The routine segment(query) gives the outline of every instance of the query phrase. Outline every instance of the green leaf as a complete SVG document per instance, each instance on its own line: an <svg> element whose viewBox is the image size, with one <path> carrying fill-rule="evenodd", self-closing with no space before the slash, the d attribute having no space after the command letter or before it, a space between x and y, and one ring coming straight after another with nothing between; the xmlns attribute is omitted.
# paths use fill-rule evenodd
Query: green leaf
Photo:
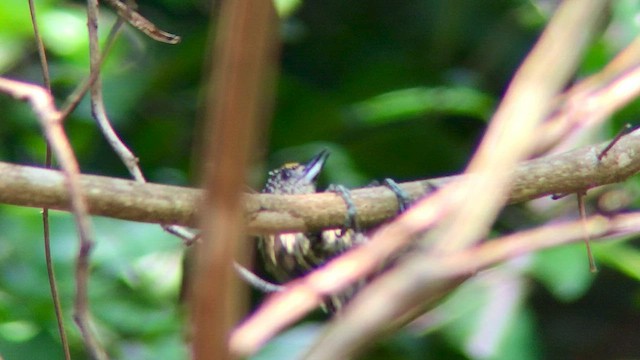
<svg viewBox="0 0 640 360"><path fill-rule="evenodd" d="M588 260L584 244L580 243L546 250L537 254L531 268L532 275L539 281L557 298L563 301L572 301L580 297L588 290L594 279L594 275L589 270Z"/></svg>
<svg viewBox="0 0 640 360"><path fill-rule="evenodd" d="M607 265L639 281L640 281L640 251L626 242L620 241L616 242L603 243L594 248L594 252L599 262Z"/></svg>
<svg viewBox="0 0 640 360"><path fill-rule="evenodd" d="M286 18L292 15L302 4L302 0L275 0L274 3L279 16L282 18Z"/></svg>
<svg viewBox="0 0 640 360"><path fill-rule="evenodd" d="M494 101L492 97L475 89L464 87L437 87L433 88L421 87L412 88L393 91L377 96L356 104L352 105L349 112L359 121L372 125L392 122L430 113L443 113L473 116L483 119L487 119L493 109Z"/></svg>

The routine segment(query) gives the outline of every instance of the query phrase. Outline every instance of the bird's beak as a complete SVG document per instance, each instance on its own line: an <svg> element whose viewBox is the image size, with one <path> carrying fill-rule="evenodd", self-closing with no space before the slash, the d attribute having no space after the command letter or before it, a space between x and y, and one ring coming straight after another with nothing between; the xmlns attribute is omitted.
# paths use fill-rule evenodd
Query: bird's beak
<svg viewBox="0 0 640 360"><path fill-rule="evenodd" d="M329 155L329 150L323 150L305 165L305 172L304 179L309 182L313 182L319 174L323 168L326 161Z"/></svg>

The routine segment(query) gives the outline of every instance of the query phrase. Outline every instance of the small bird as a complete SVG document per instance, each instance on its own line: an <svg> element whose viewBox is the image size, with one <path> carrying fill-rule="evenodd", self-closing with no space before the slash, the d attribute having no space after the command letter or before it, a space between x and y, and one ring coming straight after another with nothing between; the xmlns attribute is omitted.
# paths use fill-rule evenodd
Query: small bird
<svg viewBox="0 0 640 360"><path fill-rule="evenodd" d="M351 228L328 229L318 232L288 232L259 237L258 246L266 269L278 282L286 282L306 274L323 265L331 259L358 244L366 240L365 235ZM288 163L279 168L269 172L266 184L262 192L274 194L308 194L317 192L316 182L318 176L322 170L329 155L328 150L323 150L308 162L304 164L296 163ZM325 302L324 307L328 312L336 312L350 296L342 295L332 297ZM352 289L348 289L345 294L355 293Z"/></svg>
<svg viewBox="0 0 640 360"><path fill-rule="evenodd" d="M316 232L288 232L258 237L258 247L266 270L278 281L283 283L305 275L310 272L322 266L330 260L352 248L368 241L368 237L359 227L356 223L356 210L347 189L341 186L332 186L326 191L333 191L343 198L347 206L347 217L343 227L328 229ZM288 194L309 194L317 192L316 182L318 176L322 170L329 155L328 150L323 150L308 162L304 164L296 163L288 163L275 170L269 172L266 184L262 192L281 195ZM363 279L341 293L330 297L323 303L323 309L332 313L339 311L370 279ZM410 199L398 185L392 179L385 179L383 185L388 187L397 197L401 213L410 203Z"/></svg>

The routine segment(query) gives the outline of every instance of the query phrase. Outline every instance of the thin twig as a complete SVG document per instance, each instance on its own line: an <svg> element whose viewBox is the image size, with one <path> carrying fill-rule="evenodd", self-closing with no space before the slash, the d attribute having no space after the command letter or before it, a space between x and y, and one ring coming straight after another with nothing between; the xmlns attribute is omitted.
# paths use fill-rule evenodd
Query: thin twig
<svg viewBox="0 0 640 360"><path fill-rule="evenodd" d="M576 194L577 198L580 217L582 221L584 229L584 239L589 265L590 272L595 273L598 271L593 254L591 249L590 240L590 235L587 226L587 221L586 208L584 198L586 196L586 192L580 192Z"/></svg>
<svg viewBox="0 0 640 360"><path fill-rule="evenodd" d="M236 271L242 279L257 290L265 293L269 293L283 291L285 287L281 285L275 284L267 281L261 278L251 271L238 263L234 262L233 266Z"/></svg>
<svg viewBox="0 0 640 360"><path fill-rule="evenodd" d="M66 99L61 111L62 122L75 110L86 93L87 93L99 74L99 72L95 73L90 72L90 73L74 90ZM103 50L101 54L99 67L101 67L113 46L122 27L124 19L118 18L111 28Z"/></svg>
<svg viewBox="0 0 640 360"><path fill-rule="evenodd" d="M91 85L91 104L92 114L100 129L110 146L127 168L134 179L140 182L146 182L143 174L138 165L139 160L121 140L111 125L104 104L102 92L102 85L99 72L101 59L100 50L98 44L98 37L97 31L90 31L89 35L91 51L90 56L91 78L95 79Z"/></svg>
<svg viewBox="0 0 640 360"><path fill-rule="evenodd" d="M34 37L36 41L36 45L39 57L42 73L44 83L44 87L50 91L51 85L49 73L49 69L47 59L46 52L42 38L40 34L36 16L36 10L35 5L33 0L28 0L32 24L34 33Z"/></svg>
<svg viewBox="0 0 640 360"><path fill-rule="evenodd" d="M616 135L610 142L598 155L598 160L601 161L604 156L606 156L609 150L625 135L632 131L635 128L630 124L626 124Z"/></svg>
<svg viewBox="0 0 640 360"><path fill-rule="evenodd" d="M557 147L561 143L565 143L581 130L593 127L603 123L607 119L616 111L640 95L640 41L639 37L627 48L620 53L612 62L622 59L616 66L608 66L603 70L579 83L562 95L562 102L553 113L537 131L538 136L533 153L538 155L544 153L553 147Z"/></svg>
<svg viewBox="0 0 640 360"><path fill-rule="evenodd" d="M190 230L186 227L175 225L161 225L164 231L177 237L181 239L185 246L190 246L196 243L200 238L200 234Z"/></svg>
<svg viewBox="0 0 640 360"><path fill-rule="evenodd" d="M52 300L59 334L65 358L67 360L71 359L70 351L64 324L64 318L56 281L55 270L53 263L51 252L50 232L49 209L45 207L42 210L43 234L45 259ZM45 47L40 33L36 13L36 8L33 0L28 0L32 24L42 71L44 86L51 95L51 84L48 64ZM52 156L51 147L49 143L45 141L46 145L45 156L45 168L51 168L52 164Z"/></svg>
<svg viewBox="0 0 640 360"><path fill-rule="evenodd" d="M89 256L90 251L93 245L92 239L81 239L77 260L76 275L77 290L75 305L76 311L75 318L87 348L91 355L96 359L106 359L107 356L97 339L93 333L92 325L88 303ZM100 56L98 40L98 4L97 0L87 0L87 24L89 36L90 59L90 73L94 74L99 72L99 60ZM96 75L96 81L98 81L98 75Z"/></svg>
<svg viewBox="0 0 640 360"><path fill-rule="evenodd" d="M106 0L107 3L116 9L117 13L131 25L141 31L154 40L170 44L176 44L180 42L181 38L178 36L161 30L155 26L152 22L145 18L129 6L124 1L114 0Z"/></svg>

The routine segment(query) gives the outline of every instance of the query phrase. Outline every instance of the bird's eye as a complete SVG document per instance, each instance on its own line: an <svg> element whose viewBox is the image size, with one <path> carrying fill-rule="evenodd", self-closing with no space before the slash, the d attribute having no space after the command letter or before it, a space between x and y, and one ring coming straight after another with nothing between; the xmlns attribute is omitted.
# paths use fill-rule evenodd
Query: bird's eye
<svg viewBox="0 0 640 360"><path fill-rule="evenodd" d="M293 174L289 171L283 171L281 174L281 178L284 180L288 180L291 176Z"/></svg>

